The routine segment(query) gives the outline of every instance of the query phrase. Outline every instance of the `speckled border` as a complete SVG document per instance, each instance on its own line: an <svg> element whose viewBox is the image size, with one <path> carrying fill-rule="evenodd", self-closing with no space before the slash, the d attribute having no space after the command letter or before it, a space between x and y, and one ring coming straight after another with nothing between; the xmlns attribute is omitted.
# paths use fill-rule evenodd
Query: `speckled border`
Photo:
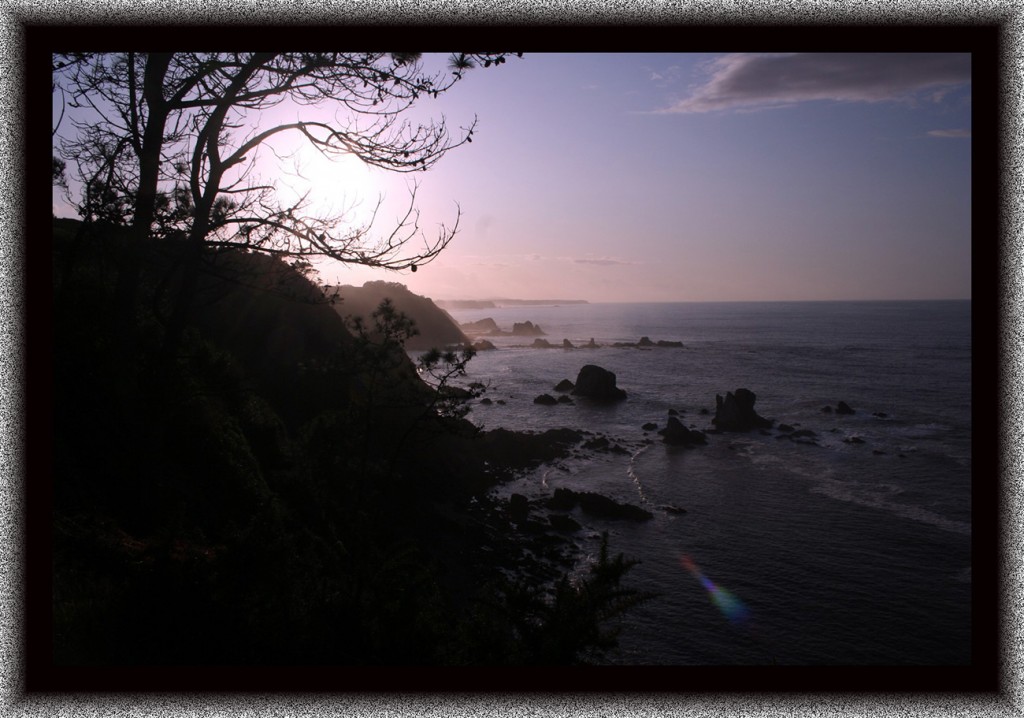
<svg viewBox="0 0 1024 718"><path fill-rule="evenodd" d="M0 615L0 709L7 715L72 716L317 716L328 714L351 716L582 716L755 716L906 715L991 716L1024 715L1021 615L1022 566L1020 526L1024 524L1019 476L1024 459L1022 409L1018 400L1024 363L1021 355L1024 264L1021 197L1022 83L1021 12L1015 2L888 2L877 0L858 3L770 1L632 2L628 0L557 2L538 0L510 3L499 0L414 2L378 0L305 4L269 1L177 0L173 3L88 0L6 0L0 22L0 154L8 170L0 173L0 376L0 580L2 608ZM19 106L24 24L102 23L129 17L138 22L314 22L343 13L348 21L380 22L382 16L403 23L446 23L454 20L499 23L720 23L817 22L859 24L883 22L995 22L1003 28L1002 89L1005 97L1001 111L1004 155L1001 230L1001 346L1000 423L1002 486L1000 493L1003 549L1001 599L1003 627L1001 692L980 695L736 694L674 695L662 694L516 694L459 694L235 695L25 694L21 654L23 641L21 583L24 554L23 524L24 364L24 189L21 151L24 128Z"/></svg>

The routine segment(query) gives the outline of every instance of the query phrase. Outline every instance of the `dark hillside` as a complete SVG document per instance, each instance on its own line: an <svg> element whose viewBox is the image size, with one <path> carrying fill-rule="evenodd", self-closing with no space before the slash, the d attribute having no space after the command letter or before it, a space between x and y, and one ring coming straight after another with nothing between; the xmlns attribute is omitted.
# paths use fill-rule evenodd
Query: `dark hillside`
<svg viewBox="0 0 1024 718"><path fill-rule="evenodd" d="M398 665L497 662L577 662L585 649L607 645L599 624L620 604L594 603L594 594L616 602L629 595L614 588L629 566L611 561L580 586L564 581L550 600L537 582L546 575L532 553L561 554L564 540L536 534L527 554L505 510L485 493L512 470L561 457L583 438L571 430L522 437L511 432L482 432L457 417L418 376L402 345L401 316L379 312L381 343L346 331L340 316L305 278L281 261L242 253L208 255L190 323L169 352L165 330L179 247L169 239L147 248L138 305L129 328L115 321L117 276L123 264L123 236L117 228L54 222L53 525L53 652L57 665L263 664ZM567 613L578 618L571 632L556 617ZM516 583L502 577L502 569L516 571Z"/></svg>
<svg viewBox="0 0 1024 718"><path fill-rule="evenodd" d="M291 421L311 418L319 411L346 401L346 396L337 392L322 393L325 387L312 385L308 376L313 369L350 350L355 341L342 320L324 299L319 289L291 267L273 258L249 254L224 257L214 264L202 282L194 324L200 331L237 360L262 394Z"/></svg>
<svg viewBox="0 0 1024 718"><path fill-rule="evenodd" d="M430 299L413 293L400 283L375 281L366 283L361 287L345 285L336 288L342 301L335 306L342 316L360 316L367 320L373 311L385 299L390 299L398 310L413 320L419 333L405 342L406 348L417 351L456 345L465 345L471 342L447 312L440 308Z"/></svg>

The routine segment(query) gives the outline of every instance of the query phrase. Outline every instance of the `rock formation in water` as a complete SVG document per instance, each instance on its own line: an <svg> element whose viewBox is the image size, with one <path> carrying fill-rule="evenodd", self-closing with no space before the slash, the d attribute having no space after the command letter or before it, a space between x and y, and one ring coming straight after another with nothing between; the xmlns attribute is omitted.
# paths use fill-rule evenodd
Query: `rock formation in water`
<svg viewBox="0 0 1024 718"><path fill-rule="evenodd" d="M720 395L716 395L716 413L711 422L721 431L748 431L752 429L763 429L770 428L773 422L758 415L753 408L756 401L756 395L751 390L740 388L733 392L727 392L725 399Z"/></svg>
<svg viewBox="0 0 1024 718"><path fill-rule="evenodd" d="M486 318L477 321L462 323L460 326L465 333L473 335L482 335L495 334L501 331L493 318Z"/></svg>
<svg viewBox="0 0 1024 718"><path fill-rule="evenodd" d="M664 340L652 341L648 336L643 336L637 343L629 342L616 342L611 345L617 348L633 348L648 349L657 347L666 348L681 348L685 345L680 341L672 341Z"/></svg>
<svg viewBox="0 0 1024 718"><path fill-rule="evenodd" d="M535 325L529 321L521 323L513 323L512 336L542 336L544 333L539 325Z"/></svg>
<svg viewBox="0 0 1024 718"><path fill-rule="evenodd" d="M682 424L675 416L669 417L666 428L657 432L663 436L663 441L668 444L690 446L707 444L707 439L703 432L689 429Z"/></svg>
<svg viewBox="0 0 1024 718"><path fill-rule="evenodd" d="M567 511L578 505L586 513L601 518L614 520L621 519L645 521L653 518L653 514L637 506L629 504L622 504L602 495L590 492L577 492L564 488L557 488L548 502L547 507L552 510Z"/></svg>
<svg viewBox="0 0 1024 718"><path fill-rule="evenodd" d="M616 386L616 375L612 372L595 365L585 365L579 372L572 394L600 401L614 401L626 399L626 392Z"/></svg>

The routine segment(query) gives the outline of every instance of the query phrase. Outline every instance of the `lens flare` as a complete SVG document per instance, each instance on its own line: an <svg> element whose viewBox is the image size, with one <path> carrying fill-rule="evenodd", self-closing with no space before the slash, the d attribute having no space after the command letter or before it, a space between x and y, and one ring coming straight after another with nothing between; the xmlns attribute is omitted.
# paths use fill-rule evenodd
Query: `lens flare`
<svg viewBox="0 0 1024 718"><path fill-rule="evenodd" d="M750 610L742 601L729 591L718 586L704 575L688 555L682 555L681 560L682 566L693 575L708 593L712 602L732 624L739 624L745 622L750 617Z"/></svg>

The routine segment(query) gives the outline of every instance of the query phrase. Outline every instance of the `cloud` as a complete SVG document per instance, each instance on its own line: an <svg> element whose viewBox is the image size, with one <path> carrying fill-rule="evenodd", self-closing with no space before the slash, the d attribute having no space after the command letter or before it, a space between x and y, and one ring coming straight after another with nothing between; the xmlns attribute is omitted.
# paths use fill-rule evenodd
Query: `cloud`
<svg viewBox="0 0 1024 718"><path fill-rule="evenodd" d="M787 106L795 103L819 100L847 102L874 102L908 100L927 90L935 101L953 86L970 84L971 62L969 54L915 53L809 53L805 54L730 54L709 63L710 77L689 96L664 109L661 113L697 113L736 109L758 109Z"/></svg>
<svg viewBox="0 0 1024 718"><path fill-rule="evenodd" d="M970 129L950 129L946 130L932 130L927 133L929 137L944 138L971 138L972 134Z"/></svg>
<svg viewBox="0 0 1024 718"><path fill-rule="evenodd" d="M646 66L642 66L643 70L648 73L648 77L649 81L659 84L660 86L664 86L677 80L680 74L682 68L678 65L672 65L660 70Z"/></svg>

